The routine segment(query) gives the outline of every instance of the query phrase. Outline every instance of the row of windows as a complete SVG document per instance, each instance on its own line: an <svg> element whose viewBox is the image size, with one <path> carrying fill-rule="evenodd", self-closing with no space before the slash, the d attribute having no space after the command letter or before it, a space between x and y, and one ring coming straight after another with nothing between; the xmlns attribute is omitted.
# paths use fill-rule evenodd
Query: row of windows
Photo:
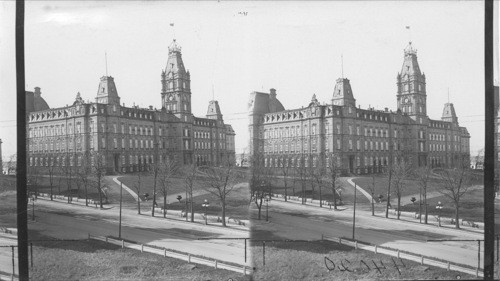
<svg viewBox="0 0 500 281"><path fill-rule="evenodd" d="M317 167L319 163L317 156L308 157L304 157L296 156L298 157L284 158L280 158L266 157L264 163L265 167L309 167L310 164L313 167ZM363 157L363 166L387 166L389 157L367 156ZM362 167L361 157L356 157L356 167ZM336 157L337 166L341 167L341 162L340 157ZM327 158L325 162L327 167L329 167L331 161ZM394 161L398 160L394 156Z"/></svg>
<svg viewBox="0 0 500 281"><path fill-rule="evenodd" d="M295 140L297 141L282 142L278 143L278 142L273 143L267 142L264 147L264 152L269 153L285 152L287 154L289 150L292 153L296 151L300 153L302 143L303 147L303 151L307 151L308 147L308 142L302 142L302 140ZM364 141L364 151L389 151L389 142L368 141ZM316 139L311 139L311 148L313 152L316 150ZM341 150L341 140L337 138L336 143L336 149ZM348 139L348 149L353 151L353 141ZM358 151L361 150L361 144L360 140L356 140L356 148ZM394 148L399 151L400 144L394 141ZM328 151L328 145L326 150Z"/></svg>
<svg viewBox="0 0 500 281"><path fill-rule="evenodd" d="M75 126L75 129L73 131L73 124L69 123L67 127L63 124L59 125L41 126L34 127L30 128L28 134L30 138L36 137L57 136L68 134L79 133L81 133L81 122L77 122Z"/></svg>
<svg viewBox="0 0 500 281"><path fill-rule="evenodd" d="M266 139L271 138L275 138L292 137L302 135L315 135L318 133L316 124L312 124L310 132L308 130L308 126L304 124L303 131L300 130L300 126L296 126L264 129L264 136ZM388 129L372 128L368 128L364 127L364 136L377 137L388 137ZM356 126L356 132L354 132L354 126L350 125L347 127L349 135L361 135L360 126ZM327 121L325 124L325 133L330 135L330 127ZM341 134L341 129L340 124L335 124L336 134ZM397 137L397 130L395 130L395 137Z"/></svg>

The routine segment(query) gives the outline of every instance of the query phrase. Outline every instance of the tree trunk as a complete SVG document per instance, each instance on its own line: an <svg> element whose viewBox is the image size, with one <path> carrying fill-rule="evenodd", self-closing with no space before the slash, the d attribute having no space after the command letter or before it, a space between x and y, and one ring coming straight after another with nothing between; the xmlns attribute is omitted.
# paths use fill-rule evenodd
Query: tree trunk
<svg viewBox="0 0 500 281"><path fill-rule="evenodd" d="M85 186L85 197L86 205L88 208L88 193L87 186Z"/></svg>
<svg viewBox="0 0 500 281"><path fill-rule="evenodd" d="M337 210L336 194L335 182L332 183L332 188L333 200L334 210Z"/></svg>
<svg viewBox="0 0 500 281"><path fill-rule="evenodd" d="M400 219L400 215L401 201L401 195L399 194L397 196L398 198L398 202L397 213L397 217L398 221Z"/></svg>
<svg viewBox="0 0 500 281"><path fill-rule="evenodd" d="M194 222L194 216L193 201L193 196L191 191L190 194L190 206L191 218L191 222Z"/></svg>
<svg viewBox="0 0 500 281"><path fill-rule="evenodd" d="M425 220L425 224L428 224L428 212L427 195L426 188L424 188L424 206Z"/></svg>
<svg viewBox="0 0 500 281"><path fill-rule="evenodd" d="M98 181L98 191L99 195L100 207L102 210L103 206L102 198L101 187L101 183L99 179Z"/></svg>
<svg viewBox="0 0 500 281"><path fill-rule="evenodd" d="M163 212L163 217L166 218L166 202L167 204L166 199L166 193L164 193L163 200L164 205Z"/></svg>
<svg viewBox="0 0 500 281"><path fill-rule="evenodd" d="M53 187L51 183L50 190L50 199L52 202L53 198Z"/></svg>
<svg viewBox="0 0 500 281"><path fill-rule="evenodd" d="M140 203L140 198L138 194L137 202L138 214L141 214Z"/></svg>
<svg viewBox="0 0 500 281"><path fill-rule="evenodd" d="M225 216L226 208L225 199L223 199L221 203L223 204L221 204L222 206L222 226L225 227L226 227L226 223Z"/></svg>
<svg viewBox="0 0 500 281"><path fill-rule="evenodd" d="M320 209L322 206L322 190L321 185L318 185L319 191L319 195L320 205Z"/></svg>
<svg viewBox="0 0 500 281"><path fill-rule="evenodd" d="M459 206L458 202L457 202L455 210L455 228L459 229L460 228L459 223Z"/></svg>
<svg viewBox="0 0 500 281"><path fill-rule="evenodd" d="M373 198L374 194L372 191L371 206L372 216L374 216L374 199Z"/></svg>
<svg viewBox="0 0 500 281"><path fill-rule="evenodd" d="M285 195L285 202L287 202L287 196L288 198L287 191L287 183L285 178L284 177L284 181Z"/></svg>

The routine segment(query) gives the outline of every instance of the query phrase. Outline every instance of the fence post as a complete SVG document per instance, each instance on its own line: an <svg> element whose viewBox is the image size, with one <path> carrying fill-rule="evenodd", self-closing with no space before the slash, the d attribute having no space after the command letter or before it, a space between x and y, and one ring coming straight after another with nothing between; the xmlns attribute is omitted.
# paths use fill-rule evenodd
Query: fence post
<svg viewBox="0 0 500 281"><path fill-rule="evenodd" d="M244 254L244 259L246 264L247 260L247 240L245 237L244 242L244 252L245 250Z"/></svg>
<svg viewBox="0 0 500 281"><path fill-rule="evenodd" d="M33 260L33 245L34 244L30 243L30 247L31 259L31 266L32 268L34 263Z"/></svg>
<svg viewBox="0 0 500 281"><path fill-rule="evenodd" d="M374 249L375 254L377 254L377 245L375 245L374 247L375 251Z"/></svg>
<svg viewBox="0 0 500 281"><path fill-rule="evenodd" d="M142 243L141 245L141 253L142 253L144 249L144 245Z"/></svg>
<svg viewBox="0 0 500 281"><path fill-rule="evenodd" d="M265 241L263 241L263 265L265 268Z"/></svg>
<svg viewBox="0 0 500 281"><path fill-rule="evenodd" d="M447 271L450 271L450 263L448 260L447 267Z"/></svg>
<svg viewBox="0 0 500 281"><path fill-rule="evenodd" d="M400 258L400 250L397 250L397 258Z"/></svg>
<svg viewBox="0 0 500 281"><path fill-rule="evenodd" d="M342 238L339 238L339 244L342 244Z"/></svg>
<svg viewBox="0 0 500 281"><path fill-rule="evenodd" d="M14 278L15 274L15 255L14 246L11 246L12 252L12 275Z"/></svg>
<svg viewBox="0 0 500 281"><path fill-rule="evenodd" d="M164 256L165 258L167 256L166 251L167 253L167 249L165 248L164 248Z"/></svg>
<svg viewBox="0 0 500 281"><path fill-rule="evenodd" d="M108 237L106 235L105 240L107 243L108 241Z"/></svg>
<svg viewBox="0 0 500 281"><path fill-rule="evenodd" d="M217 260L215 260L215 269L217 269Z"/></svg>
<svg viewBox="0 0 500 281"><path fill-rule="evenodd" d="M479 275L479 268L476 268L476 277L480 276Z"/></svg>
<svg viewBox="0 0 500 281"><path fill-rule="evenodd" d="M191 263L191 256L192 255L188 254L188 263Z"/></svg>
<svg viewBox="0 0 500 281"><path fill-rule="evenodd" d="M124 248L124 240L122 240L122 248Z"/></svg>
<svg viewBox="0 0 500 281"><path fill-rule="evenodd" d="M421 265L425 264L424 263L424 257L425 256L421 255Z"/></svg>
<svg viewBox="0 0 500 281"><path fill-rule="evenodd" d="M244 264L243 269L243 274L246 275L246 267Z"/></svg>

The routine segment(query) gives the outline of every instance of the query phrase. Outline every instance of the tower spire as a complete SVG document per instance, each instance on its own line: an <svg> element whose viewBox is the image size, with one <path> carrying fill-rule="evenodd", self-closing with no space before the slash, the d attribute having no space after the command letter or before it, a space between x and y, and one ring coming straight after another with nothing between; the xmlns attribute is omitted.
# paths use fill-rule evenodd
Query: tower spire
<svg viewBox="0 0 500 281"><path fill-rule="evenodd" d="M448 104L450 102L449 95L449 86L448 89Z"/></svg>
<svg viewBox="0 0 500 281"><path fill-rule="evenodd" d="M215 100L214 95L214 86L212 83L212 100Z"/></svg>
<svg viewBox="0 0 500 281"><path fill-rule="evenodd" d="M408 31L408 40L411 45L412 40L411 39L411 31L410 26L406 26L406 28Z"/></svg>

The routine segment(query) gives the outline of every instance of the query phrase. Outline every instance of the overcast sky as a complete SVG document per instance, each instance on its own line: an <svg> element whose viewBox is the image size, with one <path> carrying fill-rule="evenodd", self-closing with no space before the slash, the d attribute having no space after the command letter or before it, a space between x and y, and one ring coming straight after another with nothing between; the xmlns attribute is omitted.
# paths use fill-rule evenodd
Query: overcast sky
<svg viewBox="0 0 500 281"><path fill-rule="evenodd" d="M78 91L85 100L95 100L100 77L106 74L104 53L107 52L108 74L113 76L122 102L129 106L133 105L161 107L160 74L166 64L170 42L175 38L181 47L185 66L191 73L192 107L194 115L205 116L213 88L226 122L232 124L235 131L237 152L245 151L248 143L247 106L249 92L275 89L286 110L306 106L314 93L320 102L330 102L336 78L341 77L341 56L343 56L343 76L350 79L354 95L361 108L369 107L396 109L396 76L403 64L403 51L410 39L418 52L419 67L426 74L427 86L428 116L439 120L448 97L454 104L461 125L467 127L471 135L471 150L473 154L484 145L484 41L483 1L437 1L313 2L215 2L130 2L27 1L25 18L26 84L28 91L38 86L50 107L60 107L73 102ZM15 113L14 2L0 2L0 72L0 126L5 158L15 152Z"/></svg>

